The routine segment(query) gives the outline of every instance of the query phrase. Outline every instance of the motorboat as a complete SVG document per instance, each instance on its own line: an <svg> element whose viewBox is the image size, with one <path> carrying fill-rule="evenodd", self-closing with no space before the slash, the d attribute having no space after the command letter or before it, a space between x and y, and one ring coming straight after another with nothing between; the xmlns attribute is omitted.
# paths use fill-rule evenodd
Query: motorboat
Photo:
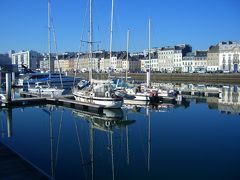
<svg viewBox="0 0 240 180"><path fill-rule="evenodd" d="M64 91L64 89L59 89L56 87L50 87L49 84L45 84L41 82L36 82L35 86L33 87L29 87L28 90L29 93L32 94L40 96L46 96L57 97L62 95Z"/></svg>

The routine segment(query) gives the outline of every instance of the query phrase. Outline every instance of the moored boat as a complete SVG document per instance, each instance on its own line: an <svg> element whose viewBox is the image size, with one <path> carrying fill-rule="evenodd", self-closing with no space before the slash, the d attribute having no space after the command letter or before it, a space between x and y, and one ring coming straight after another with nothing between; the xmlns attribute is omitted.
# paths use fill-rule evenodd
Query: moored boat
<svg viewBox="0 0 240 180"><path fill-rule="evenodd" d="M116 95L115 93L113 84L108 80L92 80L92 84L89 86L85 87L82 89L78 87L74 88L73 93L75 100L87 103L90 103L100 105L104 107L105 108L121 108L123 104L123 98Z"/></svg>
<svg viewBox="0 0 240 180"><path fill-rule="evenodd" d="M40 82L37 82L35 86L33 87L29 87L28 90L29 93L40 96L46 96L57 97L62 95L64 91L64 89L59 89L55 87L51 87L47 84L44 84Z"/></svg>

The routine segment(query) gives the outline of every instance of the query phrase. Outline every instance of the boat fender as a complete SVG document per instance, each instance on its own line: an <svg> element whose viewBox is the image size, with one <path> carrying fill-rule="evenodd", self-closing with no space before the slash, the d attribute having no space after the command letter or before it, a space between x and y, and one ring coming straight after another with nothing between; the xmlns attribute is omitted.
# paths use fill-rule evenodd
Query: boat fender
<svg viewBox="0 0 240 180"><path fill-rule="evenodd" d="M110 95L109 91L106 91L105 93L105 97L110 97Z"/></svg>
<svg viewBox="0 0 240 180"><path fill-rule="evenodd" d="M94 97L94 92L91 92L90 95L90 97Z"/></svg>
<svg viewBox="0 0 240 180"><path fill-rule="evenodd" d="M108 121L106 121L105 124L106 127L110 127L110 122Z"/></svg>

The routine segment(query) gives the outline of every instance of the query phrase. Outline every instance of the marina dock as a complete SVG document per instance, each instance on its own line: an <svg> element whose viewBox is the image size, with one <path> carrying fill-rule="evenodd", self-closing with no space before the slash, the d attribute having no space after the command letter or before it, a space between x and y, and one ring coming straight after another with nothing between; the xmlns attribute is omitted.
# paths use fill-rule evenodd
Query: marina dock
<svg viewBox="0 0 240 180"><path fill-rule="evenodd" d="M72 95L68 95L59 97L32 97L32 95L24 92L20 94L20 96L25 98L19 98L13 99L10 101L3 102L1 105L1 107L8 107L6 108L15 107L21 107L37 105L41 105L50 104L60 106L69 107L71 108L94 113L102 114L103 112L103 106L98 105L94 104L86 103L73 100L73 96Z"/></svg>

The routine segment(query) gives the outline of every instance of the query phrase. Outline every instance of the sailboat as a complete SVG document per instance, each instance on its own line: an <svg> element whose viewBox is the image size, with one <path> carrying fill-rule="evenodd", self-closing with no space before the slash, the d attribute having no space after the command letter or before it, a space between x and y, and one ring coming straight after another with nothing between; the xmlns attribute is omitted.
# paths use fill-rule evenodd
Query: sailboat
<svg viewBox="0 0 240 180"><path fill-rule="evenodd" d="M143 87L140 85L136 87L132 88L125 88L125 90L128 95L135 96L135 98L133 99L124 99L124 103L129 104L136 104L145 105L149 102L156 102L158 99L157 94L154 90L150 89L150 76L151 66L150 66L147 72L147 86L143 86ZM150 34L151 22L149 18L149 62L151 62L150 44ZM128 33L128 37L127 42L129 41L129 31ZM126 82L127 80L127 69L126 71ZM128 44L127 43L127 48L128 48ZM128 49L127 50L128 53Z"/></svg>
<svg viewBox="0 0 240 180"><path fill-rule="evenodd" d="M90 0L90 21L89 44L89 58L90 62L89 77L89 81L90 85L83 88L76 87L73 89L73 93L75 100L87 103L95 104L103 106L105 108L121 108L123 104L123 98L116 95L115 92L115 87L112 81L113 80L94 80L92 77L92 43L93 45L92 36L92 0Z"/></svg>
<svg viewBox="0 0 240 180"><path fill-rule="evenodd" d="M45 82L35 82L35 86L34 87L30 87L29 83L28 86L28 92L32 94L40 95L40 96L44 95L53 97L54 96L59 96L63 94L64 89L59 89L56 87L51 87L51 82L49 81ZM48 0L48 42L49 60L49 71L48 78L51 79L52 68L51 55L51 31L52 27L51 18L51 0ZM61 84L62 84L61 74L60 76ZM63 88L63 85L62 86Z"/></svg>

